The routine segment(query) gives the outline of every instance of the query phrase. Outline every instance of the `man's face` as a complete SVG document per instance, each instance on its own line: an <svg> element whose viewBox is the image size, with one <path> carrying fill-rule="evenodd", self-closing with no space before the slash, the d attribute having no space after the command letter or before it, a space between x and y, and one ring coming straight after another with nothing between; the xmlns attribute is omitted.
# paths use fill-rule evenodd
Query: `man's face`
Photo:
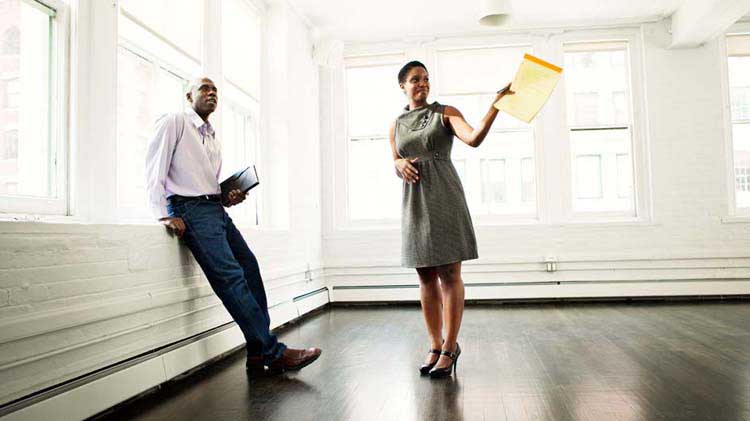
<svg viewBox="0 0 750 421"><path fill-rule="evenodd" d="M187 95L187 99L191 102L193 108L200 116L207 116L216 110L218 103L218 98L217 89L214 83L209 79L205 78L198 81Z"/></svg>

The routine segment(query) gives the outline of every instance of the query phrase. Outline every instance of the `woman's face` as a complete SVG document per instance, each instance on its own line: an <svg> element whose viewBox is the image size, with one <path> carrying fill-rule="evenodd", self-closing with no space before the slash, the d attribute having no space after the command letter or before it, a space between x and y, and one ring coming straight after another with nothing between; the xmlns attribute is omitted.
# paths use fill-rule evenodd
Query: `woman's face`
<svg viewBox="0 0 750 421"><path fill-rule="evenodd" d="M401 87L407 97L415 102L425 102L430 92L429 76L427 71L421 67L414 67L407 73L405 82L400 84Z"/></svg>

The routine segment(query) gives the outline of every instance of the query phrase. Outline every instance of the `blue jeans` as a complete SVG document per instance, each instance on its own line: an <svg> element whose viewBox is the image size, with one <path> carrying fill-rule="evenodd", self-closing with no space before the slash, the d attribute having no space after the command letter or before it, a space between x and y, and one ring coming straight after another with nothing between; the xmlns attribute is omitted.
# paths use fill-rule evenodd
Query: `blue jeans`
<svg viewBox="0 0 750 421"><path fill-rule="evenodd" d="M246 340L248 356L262 356L266 364L280 357L286 346L278 341L275 335L270 333L270 320L265 292L257 260L221 204L217 202L197 199L169 200L168 209L171 216L182 218L186 226L183 240L204 272L211 286L243 333Z"/></svg>

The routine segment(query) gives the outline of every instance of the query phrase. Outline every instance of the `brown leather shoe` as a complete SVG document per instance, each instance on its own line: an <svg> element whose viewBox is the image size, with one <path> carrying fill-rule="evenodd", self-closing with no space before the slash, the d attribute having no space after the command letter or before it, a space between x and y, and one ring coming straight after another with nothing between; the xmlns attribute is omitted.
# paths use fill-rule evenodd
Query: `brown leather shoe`
<svg viewBox="0 0 750 421"><path fill-rule="evenodd" d="M270 363L268 369L269 373L275 374L282 373L286 371L292 371L299 370L315 361L321 355L322 351L320 348L296 349L286 348L280 357Z"/></svg>

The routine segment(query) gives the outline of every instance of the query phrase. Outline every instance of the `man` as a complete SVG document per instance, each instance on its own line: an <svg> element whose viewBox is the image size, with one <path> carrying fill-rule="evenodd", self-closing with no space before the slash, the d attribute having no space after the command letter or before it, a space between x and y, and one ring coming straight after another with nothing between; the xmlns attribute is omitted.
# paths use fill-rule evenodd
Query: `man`
<svg viewBox="0 0 750 421"><path fill-rule="evenodd" d="M266 297L257 260L223 208L244 202L246 194L239 190L230 191L228 202L222 204L219 177L221 166L221 149L208 118L218 105L217 88L211 79L203 77L193 82L186 96L191 106L184 112L164 116L156 124L155 134L148 147L146 161L147 188L151 208L161 222L183 240L201 267L213 289L242 331L246 340L248 373L255 374L262 373L267 365L269 373L298 370L315 361L322 353L318 348L292 349L279 342L269 329L270 323Z"/></svg>

